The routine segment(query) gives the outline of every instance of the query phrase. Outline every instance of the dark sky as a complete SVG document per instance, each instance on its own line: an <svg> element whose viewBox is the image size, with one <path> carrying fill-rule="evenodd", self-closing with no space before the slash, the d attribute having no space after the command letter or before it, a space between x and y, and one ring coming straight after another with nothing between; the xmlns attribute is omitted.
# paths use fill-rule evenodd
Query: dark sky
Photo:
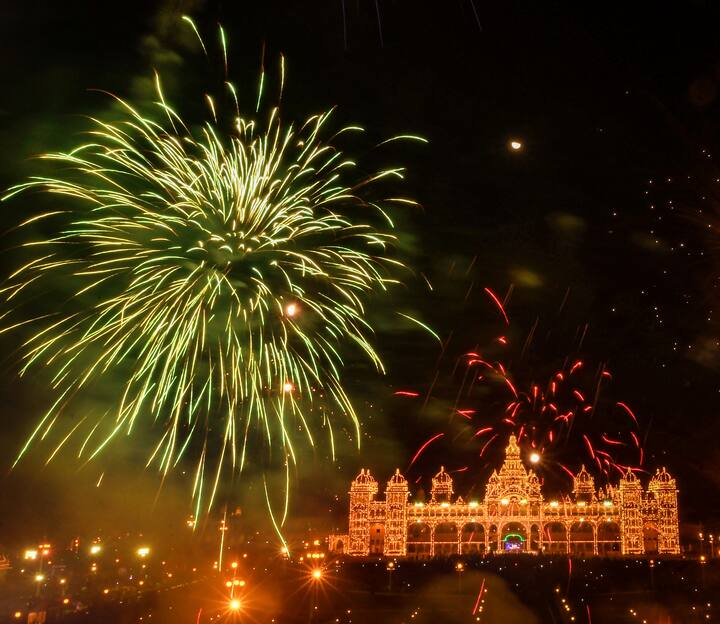
<svg viewBox="0 0 720 624"><path fill-rule="evenodd" d="M221 21L229 36L231 74L254 87L263 47L268 70L284 52L289 66L284 114L299 118L337 104L339 122L360 122L377 140L404 132L425 136L430 144L394 146L384 157L409 167L403 193L417 199L424 208L398 215L403 252L412 270L393 302L427 321L447 343L442 355L436 342L381 319L378 343L389 372L381 379L353 365L346 376L366 425L361 453L348 451L310 502L296 501L296 515L305 518L342 493L359 466L374 466L381 480L396 466L405 467L421 443L445 427L462 376L452 372L457 357L472 349L486 349L500 333L510 338L507 360L520 381L539 382L572 358L582 358L593 371L603 365L613 372L610 400L628 402L638 416L649 468L662 463L678 476L686 520L720 520L720 418L720 366L717 323L720 174L714 159L720 136L720 44L716 35L720 10L710 2L565 3L377 0L352 0L308 3L290 2L43 2L5 3L0 10L0 143L0 183L5 188L33 172L32 155L73 145L85 125L82 115L106 112L107 100L90 88L144 98L152 65L161 70L170 94L192 113L200 103L193 72L204 65L186 61L187 45L177 29L177 16L188 12L207 31ZM42 391L12 377L16 343L5 337L3 452L11 458L42 408ZM412 480L432 474L442 462L451 468L470 466L462 475L461 493L487 474L487 461L449 432L413 467ZM4 498L24 511L54 491L53 504L62 509L63 472L76 474L69 463L51 477L31 464L5 478ZM30 207L20 201L4 205L3 273L16 265L12 227ZM507 330L483 288L505 295L511 324ZM326 473L321 452L299 474L305 484ZM95 472L77 481L78 497L98 479ZM392 397L398 388L420 392L417 401ZM132 469L134 454L124 454L119 473ZM507 149L510 138L524 143L517 154ZM432 396L423 410L423 400L437 374ZM490 410L478 396L471 407ZM423 275L436 287L429 293Z"/></svg>

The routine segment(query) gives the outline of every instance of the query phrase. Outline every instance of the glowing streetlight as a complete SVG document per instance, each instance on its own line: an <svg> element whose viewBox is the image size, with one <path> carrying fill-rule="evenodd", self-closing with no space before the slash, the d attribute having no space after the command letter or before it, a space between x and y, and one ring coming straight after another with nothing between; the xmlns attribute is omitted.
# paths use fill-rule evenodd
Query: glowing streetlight
<svg viewBox="0 0 720 624"><path fill-rule="evenodd" d="M462 574L464 571L464 566L463 562L459 561L455 564L455 569L458 575L458 593L461 593L462 589Z"/></svg>
<svg viewBox="0 0 720 624"><path fill-rule="evenodd" d="M394 561L390 561L389 563L388 561L386 568L388 572L388 592L389 594L392 590L392 574L395 570L396 566Z"/></svg>
<svg viewBox="0 0 720 624"><path fill-rule="evenodd" d="M145 558L149 555L150 551L149 547L139 547L136 552L139 557L141 558Z"/></svg>
<svg viewBox="0 0 720 624"><path fill-rule="evenodd" d="M536 464L540 461L541 458L539 453L535 452L532 452L529 457L531 463Z"/></svg>

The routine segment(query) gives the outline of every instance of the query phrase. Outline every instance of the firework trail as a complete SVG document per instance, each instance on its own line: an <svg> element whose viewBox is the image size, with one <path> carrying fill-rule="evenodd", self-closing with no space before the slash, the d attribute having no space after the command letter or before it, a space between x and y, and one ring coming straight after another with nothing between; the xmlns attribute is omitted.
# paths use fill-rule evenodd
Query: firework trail
<svg viewBox="0 0 720 624"><path fill-rule="evenodd" d="M225 83L233 114L224 120L221 100L205 95L210 117L203 125L190 127L164 97L160 75L155 75L158 115L144 115L130 103L115 97L123 112L117 122L94 120L88 141L67 152L42 156L56 165L56 176L35 177L10 189L5 198L33 191L54 195L58 208L27 220L23 226L43 220L51 236L25 244L33 256L10 276L3 289L6 330L27 324L33 329L24 344L22 373L43 368L51 372L53 401L19 455L59 426L72 403L112 375L123 380L117 404L102 417L73 422L50 457L71 440L80 440L78 456L90 461L116 438L132 433L143 421L161 430L148 462L166 475L186 453L197 456L193 492L197 512L212 505L224 470L242 471L249 447L265 448L271 461L286 467L294 461L298 438L314 446L319 429L324 431L334 455L333 427L351 422L357 431L360 423L342 384L343 352L348 346L358 349L382 372L383 365L370 340L372 329L365 315L367 299L392 285L401 263L392 257L395 238L390 213L394 206L415 205L412 200L399 197L377 200L372 191L382 179L403 178L403 169L394 168L361 175L335 143L340 134L362 131L357 126L330 131L331 111L314 115L298 126L282 122L280 108L286 67L281 59L278 105L271 107L265 120L242 118L234 85ZM46 296L58 283L71 284L72 296L43 317L28 313L33 297ZM220 28L221 61L227 70L226 36ZM261 104L265 77L262 72L256 103ZM405 134L394 139L423 139Z"/></svg>
<svg viewBox="0 0 720 624"><path fill-rule="evenodd" d="M455 396L449 419L462 423L459 433L446 437L456 442L466 442L482 458L491 450L506 444L511 433L528 449L528 461L544 469L556 468L572 478L576 475L566 464L579 465L578 458L606 480L623 475L629 470L642 471L644 451L640 442L638 418L625 402L609 400L607 388L614 376L602 365L592 370L583 359L566 358L559 368L540 367L545 370L540 382L528 377L522 366L514 366L521 371L517 376L511 372L512 346L506 334L488 340L488 356L484 356L478 348L461 356L460 364L450 377L462 376L460 390ZM489 303L501 312L503 322L507 327L510 323L503 301L490 289L485 288ZM410 465L414 464L430 443L442 434L435 433L416 453ZM401 396L412 397L411 393L395 393Z"/></svg>

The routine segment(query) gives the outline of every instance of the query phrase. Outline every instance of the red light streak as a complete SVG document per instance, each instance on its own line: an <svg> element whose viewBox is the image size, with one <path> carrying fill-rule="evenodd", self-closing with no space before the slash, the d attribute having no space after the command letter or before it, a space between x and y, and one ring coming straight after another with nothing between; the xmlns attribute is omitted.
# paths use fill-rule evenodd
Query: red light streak
<svg viewBox="0 0 720 624"><path fill-rule="evenodd" d="M484 290L494 302L501 312L504 318L506 325L509 325L509 320L505 310L501 302L492 290L485 286Z"/></svg>

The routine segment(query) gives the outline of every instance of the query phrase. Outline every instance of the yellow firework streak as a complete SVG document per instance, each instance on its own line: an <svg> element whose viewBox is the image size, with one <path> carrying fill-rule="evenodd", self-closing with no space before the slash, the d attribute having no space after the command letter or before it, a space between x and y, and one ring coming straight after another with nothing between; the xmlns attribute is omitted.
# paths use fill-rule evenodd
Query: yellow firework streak
<svg viewBox="0 0 720 624"><path fill-rule="evenodd" d="M279 104L270 109L264 122L239 117L235 87L225 82L232 104L232 119L222 119L219 101L206 95L211 118L192 131L166 100L156 73L159 120L116 98L123 111L116 122L93 120L90 140L70 151L42 156L58 164L59 177L35 177L10 189L5 198L33 190L54 194L59 208L24 222L61 223L54 235L26 245L36 255L11 276L2 291L8 312L28 292L48 292L58 280L72 285L77 305L65 302L51 314L31 319L37 328L24 343L23 373L40 366L51 370L53 402L20 453L64 423L56 451L78 438L79 455L89 462L118 436L130 434L141 420L152 423L161 433L148 462L165 474L189 451L198 457L193 490L196 512L211 506L225 470L241 471L250 445L265 447L279 467L296 460L294 447L299 437L314 446L318 430L324 430L334 451L332 428L340 422L360 425L341 381L344 347L357 346L380 371L383 366L369 338L373 334L364 310L369 297L391 285L400 263L390 256L394 238L388 212L393 204L414 202L394 196L383 202L367 196L367 189L383 178L402 178L402 169L395 168L358 176L356 166L332 142L346 127L326 138L331 112L314 115L298 127L282 122ZM111 374L123 387L113 408L101 417L59 418L77 398ZM228 63L224 32L220 30L224 66ZM6 326L6 330L29 322L22 319Z"/></svg>

